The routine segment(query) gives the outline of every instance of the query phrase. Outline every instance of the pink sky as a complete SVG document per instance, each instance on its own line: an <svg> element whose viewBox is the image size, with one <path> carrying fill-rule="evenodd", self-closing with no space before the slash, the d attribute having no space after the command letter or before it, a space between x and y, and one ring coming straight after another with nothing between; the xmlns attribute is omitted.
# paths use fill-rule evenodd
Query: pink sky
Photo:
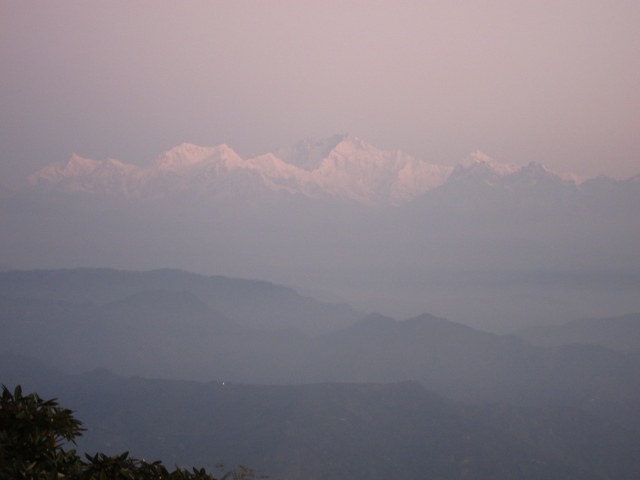
<svg viewBox="0 0 640 480"><path fill-rule="evenodd" d="M349 131L381 149L400 149L434 163L455 164L477 149L500 162L522 164L537 160L556 171L592 176L602 173L621 179L640 173L640 7L639 1L467 1L255 1L67 1L45 2L0 0L0 183L11 183L49 163L66 159L74 152L93 159L111 157L144 166L163 151L185 141L205 146L226 143L242 154L258 154L309 136L322 137Z"/></svg>

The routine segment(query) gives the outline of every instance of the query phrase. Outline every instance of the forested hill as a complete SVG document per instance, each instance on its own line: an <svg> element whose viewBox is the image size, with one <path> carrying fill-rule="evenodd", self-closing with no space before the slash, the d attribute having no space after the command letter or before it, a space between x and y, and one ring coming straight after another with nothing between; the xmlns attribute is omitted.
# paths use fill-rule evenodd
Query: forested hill
<svg viewBox="0 0 640 480"><path fill-rule="evenodd" d="M361 319L347 307L321 303L268 283L203 277L174 271L134 272L74 270L41 272L11 272L0 275L0 329L0 351L27 355L72 374L103 367L117 374L186 380L271 384L303 384L325 382L357 382L388 383L412 380L446 397L471 403L506 402L530 406L563 405L577 408L640 429L640 365L638 357L594 344L569 344L546 347L533 345L514 336L492 334L428 314L400 321L375 314ZM305 335L298 329L277 327L286 315L293 324L334 329L322 335Z"/></svg>
<svg viewBox="0 0 640 480"><path fill-rule="evenodd" d="M415 382L386 384L323 384L288 386L247 385L216 382L205 383L118 377L102 369L73 377L45 368L23 358L1 355L0 381L10 384L18 378L45 396L57 396L62 404L73 409L88 429L78 443L79 450L113 452L127 451L146 460L161 459L168 465L200 465L211 468L221 459L228 465L242 463L275 479L412 479L419 478L442 479L636 479L640 474L640 432L625 429L572 408L559 407L529 408L499 404L471 406L454 402L429 392Z"/></svg>

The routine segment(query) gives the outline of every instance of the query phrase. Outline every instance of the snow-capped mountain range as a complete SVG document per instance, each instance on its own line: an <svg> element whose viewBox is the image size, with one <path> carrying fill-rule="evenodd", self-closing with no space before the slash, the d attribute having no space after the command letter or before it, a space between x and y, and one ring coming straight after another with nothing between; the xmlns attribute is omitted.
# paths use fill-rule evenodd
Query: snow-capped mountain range
<svg viewBox="0 0 640 480"><path fill-rule="evenodd" d="M234 277L265 279L311 292L325 292L367 311L398 312L405 318L426 311L449 311L454 317L508 324L521 319L576 318L591 311L620 314L638 310L638 276L640 269L640 175L622 181L603 176L584 181L554 173L540 164L504 165L477 151L454 166L439 165L399 152L382 151L351 135L338 135L322 140L307 139L293 146L245 158L226 145L207 147L184 144L167 151L149 165L130 165L111 159L99 161L73 156L66 162L50 165L30 176L24 190L0 191L0 268L107 267L144 270L168 267ZM577 281L572 298L565 298L566 283ZM505 283L496 284L492 272L505 272ZM505 290L512 297L500 314L495 306L506 301ZM540 288L544 295L534 299L527 293ZM597 283L599 291L588 290Z"/></svg>
<svg viewBox="0 0 640 480"><path fill-rule="evenodd" d="M272 152L250 158L243 158L228 146L202 147L186 143L173 148L163 154L149 167L139 167L111 159L100 161L83 158L74 154L66 163L54 163L28 177L28 184L32 189L50 192L114 195L135 198L159 198L169 193L182 192L207 195L217 198L234 196L247 191L264 190L317 198L328 196L370 205L384 204L399 205L409 202L425 193L450 181L469 180L494 185L508 186L517 183L535 183L545 178L571 185L577 185L582 181L574 176L558 176L539 164L530 164L524 167L500 164L480 152L474 153L455 167L433 164L399 151L383 151L350 134L343 134L320 140L306 139L291 147L279 148Z"/></svg>

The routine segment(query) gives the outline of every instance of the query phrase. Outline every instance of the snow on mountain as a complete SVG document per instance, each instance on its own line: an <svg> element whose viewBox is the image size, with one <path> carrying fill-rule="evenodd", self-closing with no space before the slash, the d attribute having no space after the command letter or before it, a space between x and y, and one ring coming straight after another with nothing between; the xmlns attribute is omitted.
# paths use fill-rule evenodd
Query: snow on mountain
<svg viewBox="0 0 640 480"><path fill-rule="evenodd" d="M570 172L566 172L560 175L563 180L574 183L574 184L579 185L583 183L589 179L588 177L577 175Z"/></svg>
<svg viewBox="0 0 640 480"><path fill-rule="evenodd" d="M271 153L275 156L288 163L307 171L312 171L319 167L321 163L339 143L343 141L351 135L347 134L337 134L325 139L306 138L292 146L279 147Z"/></svg>
<svg viewBox="0 0 640 480"><path fill-rule="evenodd" d="M389 203L397 205L410 200L430 189L443 184L453 167L429 164L404 153L384 151L378 149L351 134L340 134L324 139L308 138L291 147L281 148L274 151L274 155L310 174L297 176L304 184L303 193L313 195L310 191L316 192L321 191L333 197L346 198L365 204Z"/></svg>
<svg viewBox="0 0 640 480"><path fill-rule="evenodd" d="M245 164L248 169L258 174L264 184L269 190L276 191L284 191L291 194L301 193L308 196L315 197L319 194L317 186L314 182L312 177L308 171L286 162L271 153L267 153L247 160Z"/></svg>
<svg viewBox="0 0 640 480"><path fill-rule="evenodd" d="M162 172L168 172L170 171L177 172L186 167L198 164L215 155L226 159L234 157L240 158L235 152L225 145L221 145L217 147L201 147L187 143L183 144L173 148L161 155L156 161L153 168Z"/></svg>
<svg viewBox="0 0 640 480"><path fill-rule="evenodd" d="M276 149L273 154L287 163L297 167L310 175L299 175L299 179L304 182L303 193L310 194L310 190L315 192L320 191L333 197L346 198L365 204L389 203L395 205L404 203L443 183L451 171L453 167L430 164L399 151L393 152L380 150L351 134L340 134L324 139L307 138L293 146Z"/></svg>
<svg viewBox="0 0 640 480"><path fill-rule="evenodd" d="M427 191L444 184L454 167L439 165L435 165L424 162L409 162L397 171L397 178L391 188L391 202L394 204L399 204L416 197Z"/></svg>
<svg viewBox="0 0 640 480"><path fill-rule="evenodd" d="M529 187L543 182L576 186L578 182L571 177L562 177L551 172L540 164L532 163L523 167L501 164L479 151L472 154L455 167L432 164L399 151L383 151L350 134L342 134L323 139L306 139L291 147L278 148L273 152L245 159L225 144L212 147L202 147L186 143L173 148L158 157L150 167L142 168L110 159L101 162L80 157L74 154L65 164L52 164L30 176L28 182L32 188L57 191L123 195L128 197L157 198L172 192L185 192L191 195L207 195L214 198L240 195L244 192L268 191L302 195L314 198L325 196L346 199L368 205L383 204L400 205L446 183L482 184L512 188Z"/></svg>
<svg viewBox="0 0 640 480"><path fill-rule="evenodd" d="M575 186L576 182L571 177L566 178L551 171L542 164L534 162L530 162L529 164L518 169L514 172L506 176L504 184L512 188L520 188L544 185L567 186Z"/></svg>
<svg viewBox="0 0 640 480"><path fill-rule="evenodd" d="M452 183L457 182L480 184L481 183L494 187L498 186L511 189L528 188L544 184L553 185L575 186L585 181L571 174L558 175L540 163L532 162L524 166L519 166L512 164L500 164L484 153L476 151L455 167L447 180Z"/></svg>
<svg viewBox="0 0 640 480"><path fill-rule="evenodd" d="M70 192L128 194L135 188L134 182L140 175L140 169L133 165L128 165L114 159L107 159L103 161L99 161L83 158L74 153L65 164L52 164L33 174L27 180L31 187L70 193Z"/></svg>
<svg viewBox="0 0 640 480"><path fill-rule="evenodd" d="M228 146L223 144L215 147L202 147L185 143L160 155L151 168L146 170L146 175L154 178L158 181L166 181L166 188L174 188L185 181L188 187L189 182L198 181L203 181L222 172L226 173L240 167L244 161L239 155Z"/></svg>
<svg viewBox="0 0 640 480"><path fill-rule="evenodd" d="M480 181L490 185L495 185L504 177L513 174L519 170L518 166L510 164L501 164L496 162L487 155L480 151L476 151L470 155L454 168L449 179L464 179L467 181Z"/></svg>
<svg viewBox="0 0 640 480"><path fill-rule="evenodd" d="M320 163L311 173L317 184L333 196L350 198L361 203L368 204L390 203L396 205L406 202L443 183L450 172L451 167L428 164L400 151L392 152L380 150L352 135L344 135Z"/></svg>
<svg viewBox="0 0 640 480"><path fill-rule="evenodd" d="M140 168L110 159L102 162L82 158L74 154L66 164L50 165L32 175L28 180L31 187L65 192L114 193L131 197L156 197L168 192L185 191L220 196L227 196L259 185L271 191L300 194L316 198L322 195L350 199L364 204L403 203L443 183L450 172L452 167L431 165L401 152L387 152L378 149L352 135L344 134L321 140L307 139L294 146L244 160L228 146L202 147L186 143L173 148L160 156L150 168Z"/></svg>
<svg viewBox="0 0 640 480"><path fill-rule="evenodd" d="M52 164L31 175L28 179L28 183L33 186L49 186L61 182L66 178L79 177L91 172L98 166L99 162L93 160L82 158L74 153L67 162L63 164L57 163Z"/></svg>
<svg viewBox="0 0 640 480"><path fill-rule="evenodd" d="M519 169L516 165L510 164L501 164L496 162L489 156L478 150L467 157L459 165L460 169L467 171L472 171L489 170L497 173L501 175L507 175L513 173Z"/></svg>

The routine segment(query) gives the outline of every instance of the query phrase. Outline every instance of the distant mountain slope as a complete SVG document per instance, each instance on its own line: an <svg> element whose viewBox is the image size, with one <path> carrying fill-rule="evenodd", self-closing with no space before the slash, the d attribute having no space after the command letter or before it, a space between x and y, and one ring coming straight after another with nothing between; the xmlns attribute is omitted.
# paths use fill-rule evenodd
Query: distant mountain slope
<svg viewBox="0 0 640 480"><path fill-rule="evenodd" d="M266 386L119 378L105 371L96 371L79 376L52 374L49 379L30 380L26 361L0 355L0 381L7 382L7 366L21 364L24 381L46 398L56 396L64 407L72 408L88 429L77 445L80 451L118 453L126 450L148 460L161 459L167 464L214 466L221 459L231 466L241 462L275 479L385 479L389 478L472 479L636 479L640 473L640 434L603 421L574 409L555 407L535 409L498 404L479 407L458 404L433 394L412 382L388 384L324 384L289 386Z"/></svg>
<svg viewBox="0 0 640 480"><path fill-rule="evenodd" d="M243 282L226 284L227 303L220 302L231 314L212 307L198 297L198 291L186 280L182 292L171 285L157 280L190 275L183 272L94 272L81 270L66 272L20 272L12 277L13 296L0 296L0 351L27 355L74 373L96 368L107 368L119 374L208 381L214 379L248 383L299 384L314 382L379 382L417 381L436 392L458 400L477 403L504 401L533 406L556 404L573 406L640 429L640 360L596 345L571 345L548 348L533 346L516 337L487 333L453 322L427 315L399 322L376 314L331 333L310 337L291 329L266 331L246 310L233 314L233 297L251 299L251 289ZM74 302L37 299L37 296L61 297L79 279L83 279ZM107 303L86 303L92 291L111 296L125 291L131 294ZM40 278L30 299L24 278ZM104 279L116 280L111 291ZM305 311L298 311L300 322L305 323ZM196 285L207 279L193 275ZM73 280L63 281L70 273ZM263 305L269 306L269 295Z"/></svg>
<svg viewBox="0 0 640 480"><path fill-rule="evenodd" d="M611 414L610 405L619 405L621 410L628 408L635 410L640 407L640 365L637 360L598 346L565 346L550 348L535 347L514 336L493 334L479 331L466 326L427 315L404 321L396 321L377 316L367 318L348 328L316 339L322 360L315 363L324 376L322 380L389 382L407 380L419 381L434 391L458 400L478 403L501 401L530 405L563 404L577 406L596 413Z"/></svg>
<svg viewBox="0 0 640 480"><path fill-rule="evenodd" d="M236 279L219 276L207 277L177 270L157 270L145 272L132 272L103 269L74 269L68 270L19 271L0 272L0 296L69 302L79 304L87 303L100 305L124 299L136 294L155 291L188 292L205 304L240 324L268 331L287 329L295 329L307 334L319 334L343 328L364 316L347 306L320 302L312 298L299 295L292 289L263 281Z"/></svg>
<svg viewBox="0 0 640 480"><path fill-rule="evenodd" d="M640 354L640 314L632 314L623 316L606 318L591 318L579 319L560 325L531 327L517 332L516 335L530 343L542 346L556 346L572 344L587 344L600 345L612 349L624 352Z"/></svg>
<svg viewBox="0 0 640 480"><path fill-rule="evenodd" d="M58 368L75 373L97 368L106 368L124 375L138 375L162 378L201 380L261 378L265 381L299 382L304 377L297 373L296 361L302 358L311 339L294 330L287 330L277 333L242 326L206 305L189 292L158 291L135 293L130 297L104 305L80 304L42 300L0 298L0 329L4 333L0 340L0 350L31 356Z"/></svg>

